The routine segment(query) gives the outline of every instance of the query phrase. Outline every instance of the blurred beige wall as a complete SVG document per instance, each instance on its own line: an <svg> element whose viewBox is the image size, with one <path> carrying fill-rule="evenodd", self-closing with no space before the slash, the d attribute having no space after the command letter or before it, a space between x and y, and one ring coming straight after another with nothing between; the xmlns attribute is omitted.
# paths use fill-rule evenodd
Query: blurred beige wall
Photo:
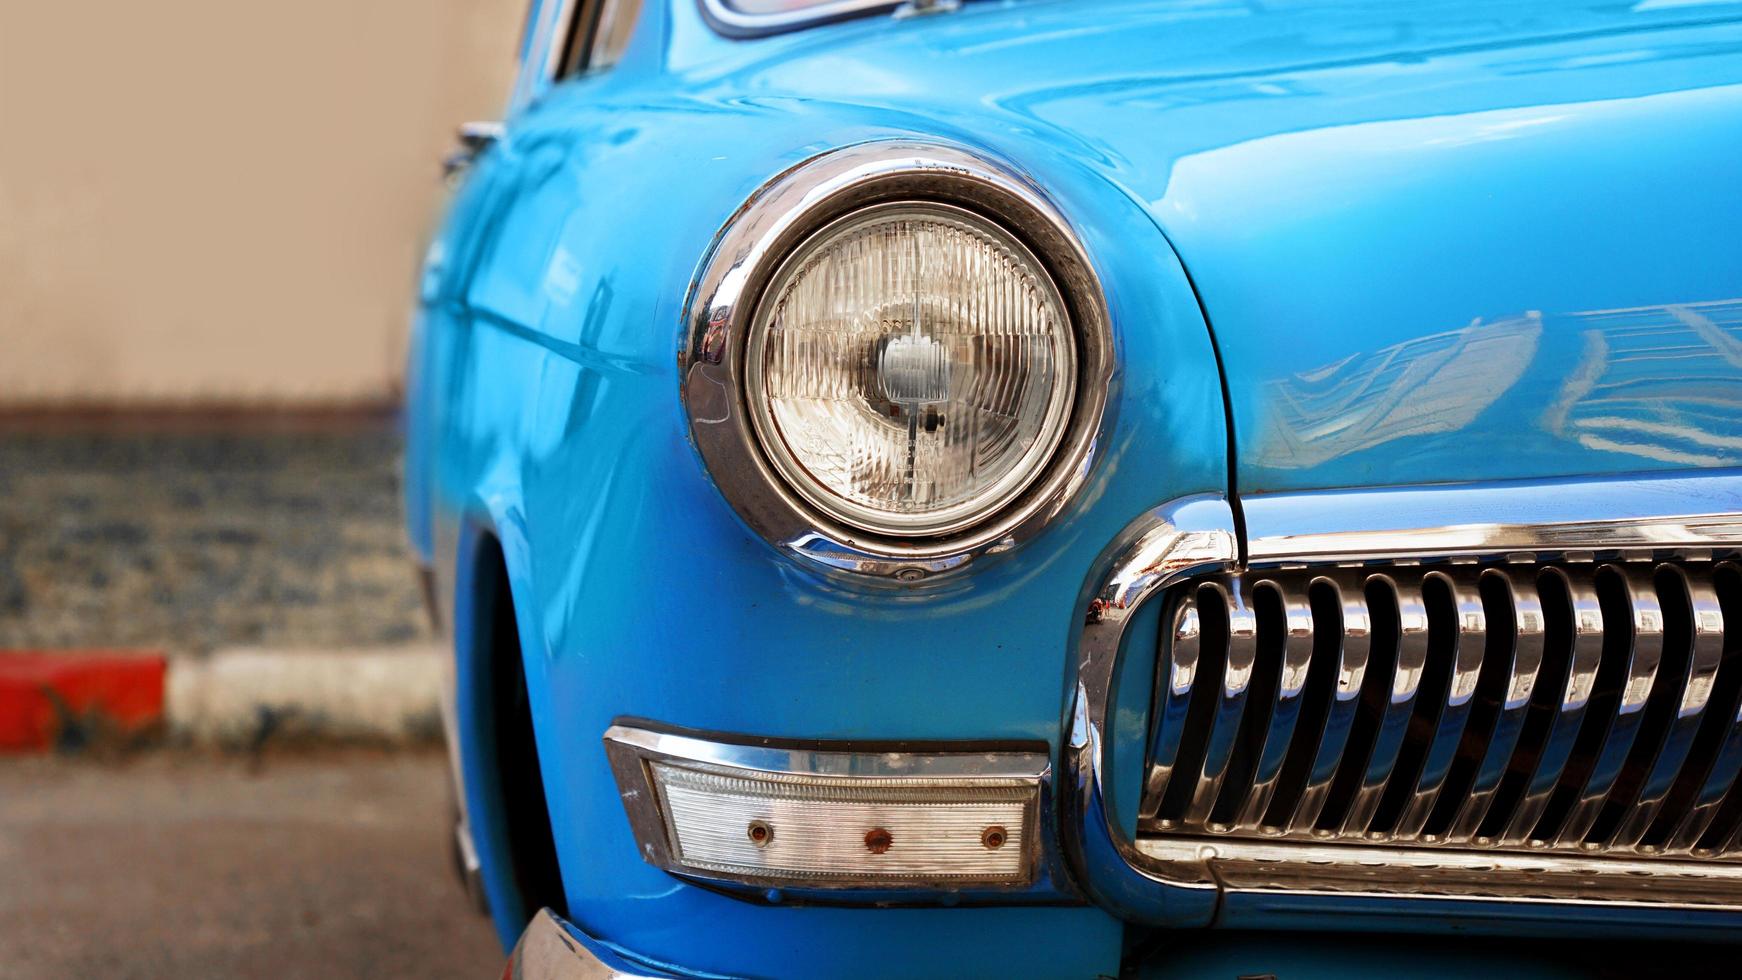
<svg viewBox="0 0 1742 980"><path fill-rule="evenodd" d="M399 385L406 321L420 245L442 198L437 169L457 122L497 116L513 75L514 48L526 0L71 0L0 0L0 405L334 405L383 402Z"/></svg>

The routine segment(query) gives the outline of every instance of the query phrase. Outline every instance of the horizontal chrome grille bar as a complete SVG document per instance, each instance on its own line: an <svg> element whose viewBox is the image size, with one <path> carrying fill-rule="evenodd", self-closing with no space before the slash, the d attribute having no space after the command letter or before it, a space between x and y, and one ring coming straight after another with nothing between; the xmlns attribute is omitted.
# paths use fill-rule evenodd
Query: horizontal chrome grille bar
<svg viewBox="0 0 1742 980"><path fill-rule="evenodd" d="M1585 556L1604 558L1674 553L1688 558L1742 546L1742 472L1714 470L1661 477L1404 488L1381 488L1251 496L1242 501L1247 536L1246 561L1253 566L1460 559L1490 560L1516 554L1549 561Z"/></svg>
<svg viewBox="0 0 1742 980"><path fill-rule="evenodd" d="M1407 563L1260 568L1196 578L1170 589L1139 824L1140 837L1282 840L1351 845L1742 861L1742 571L1734 561L1680 558L1669 561L1550 561Z"/></svg>
<svg viewBox="0 0 1742 980"><path fill-rule="evenodd" d="M1228 893L1360 894L1394 898L1401 893L1448 899L1495 899L1511 902L1574 902L1590 905L1674 906L1679 908L1742 911L1742 865L1685 858L1638 858L1473 851L1457 853L1380 845L1352 850L1342 845L1295 841L1195 840L1147 837L1136 844L1141 855L1163 866L1211 865Z"/></svg>

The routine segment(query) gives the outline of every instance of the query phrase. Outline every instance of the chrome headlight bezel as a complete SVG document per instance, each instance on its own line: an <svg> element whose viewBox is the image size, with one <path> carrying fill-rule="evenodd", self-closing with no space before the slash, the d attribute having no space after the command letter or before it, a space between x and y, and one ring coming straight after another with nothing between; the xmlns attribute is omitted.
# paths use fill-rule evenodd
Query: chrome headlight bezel
<svg viewBox="0 0 1742 980"><path fill-rule="evenodd" d="M860 144L819 155L774 178L726 223L713 244L685 305L686 340L679 352L681 392L693 440L713 480L744 521L778 548L828 568L911 582L966 566L978 555L1006 550L1033 536L1055 519L1085 480L1107 424L1107 397L1115 358L1103 291L1079 239L1061 212L1031 180L978 154L945 144L914 140L889 140ZM769 459L746 400L748 334L767 287L797 248L827 225L867 207L900 201L962 209L1008 233L1038 259L1062 298L1074 334L1076 363L1072 409L1057 449L1020 491L987 513L930 536L883 535L836 518L797 490Z"/></svg>

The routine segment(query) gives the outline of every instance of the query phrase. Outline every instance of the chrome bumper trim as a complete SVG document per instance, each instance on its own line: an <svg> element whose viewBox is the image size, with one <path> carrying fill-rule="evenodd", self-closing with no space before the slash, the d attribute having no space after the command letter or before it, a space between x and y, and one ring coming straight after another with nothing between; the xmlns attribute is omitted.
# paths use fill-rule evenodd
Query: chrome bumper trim
<svg viewBox="0 0 1742 980"><path fill-rule="evenodd" d="M1184 497L1134 521L1107 555L1088 595L1075 655L1076 687L1063 763L1066 789L1061 792L1065 852L1079 883L1093 899L1125 918L1174 926L1200 926L1222 921L1253 925L1309 921L1314 912L1358 912L1422 923L1427 909L1462 923L1489 917L1542 920L1551 915L1520 912L1519 902L1561 909L1611 909L1619 920L1708 927L1712 916L1742 913L1742 869L1714 869L1695 858L1466 853L1360 845L1134 836L1124 830L1141 801L1117 799L1109 727L1127 629L1142 604L1173 585L1197 576L1327 562L1342 564L1493 561L1703 559L1742 548L1742 471L1672 477L1319 493L1247 498L1243 508L1251 546L1244 554L1230 505L1217 496Z"/></svg>
<svg viewBox="0 0 1742 980"><path fill-rule="evenodd" d="M549 909L541 909L532 919L515 945L503 974L504 980L659 980L677 975L635 965L569 926Z"/></svg>
<svg viewBox="0 0 1742 980"><path fill-rule="evenodd" d="M479 915L489 915L489 907L482 880L481 864L469 826L463 819L456 819L454 829L453 855L455 871L460 880L470 905Z"/></svg>

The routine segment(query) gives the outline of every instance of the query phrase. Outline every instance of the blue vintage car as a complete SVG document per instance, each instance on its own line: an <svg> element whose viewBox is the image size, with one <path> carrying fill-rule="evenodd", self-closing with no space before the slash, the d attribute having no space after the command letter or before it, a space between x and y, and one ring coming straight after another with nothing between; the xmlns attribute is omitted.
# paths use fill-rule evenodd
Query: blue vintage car
<svg viewBox="0 0 1742 980"><path fill-rule="evenodd" d="M1028 977L1581 971L1638 949L1674 968L1742 926L1742 131L1742 5L1691 0L1300 0L536 0L505 125L469 129L449 210L424 263L407 401L406 497L410 534L453 642L457 844L521 976Z"/></svg>

